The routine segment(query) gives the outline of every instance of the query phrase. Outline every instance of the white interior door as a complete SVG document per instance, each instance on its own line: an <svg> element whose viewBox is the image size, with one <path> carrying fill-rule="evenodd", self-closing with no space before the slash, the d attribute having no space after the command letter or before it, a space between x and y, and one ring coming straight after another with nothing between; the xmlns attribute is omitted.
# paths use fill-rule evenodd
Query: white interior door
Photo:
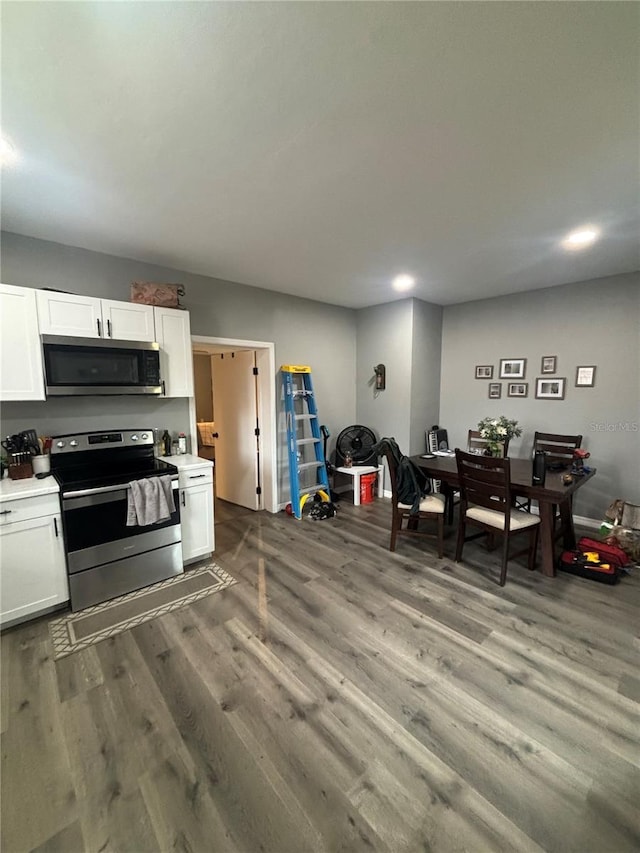
<svg viewBox="0 0 640 853"><path fill-rule="evenodd" d="M214 419L217 434L215 456L216 494L218 498L255 510L260 509L258 462L258 446L255 432L257 424L256 378L254 374L255 354L251 351L241 351L233 353L228 352L212 356L212 365L214 404Z"/></svg>

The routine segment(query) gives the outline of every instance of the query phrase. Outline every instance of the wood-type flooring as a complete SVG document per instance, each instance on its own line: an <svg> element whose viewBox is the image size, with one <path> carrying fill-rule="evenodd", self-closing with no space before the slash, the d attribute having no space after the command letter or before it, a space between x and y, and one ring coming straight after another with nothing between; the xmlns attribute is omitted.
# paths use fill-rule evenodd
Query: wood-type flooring
<svg viewBox="0 0 640 853"><path fill-rule="evenodd" d="M465 564L454 564L455 530L448 531L444 560L437 559L434 541L400 538L396 554L388 552L390 509L387 499L356 508L345 499L334 520L315 522L249 511L216 502L216 561L241 582L231 588L55 663L45 618L8 630L2 638L2 853L25 851L177 851L235 853L303 853L307 851L556 851L566 853L623 853L640 850L640 786L638 638L639 577L636 573L613 588L565 575L549 580L514 560L504 589L497 585L500 549L488 554L479 542L465 547Z"/></svg>

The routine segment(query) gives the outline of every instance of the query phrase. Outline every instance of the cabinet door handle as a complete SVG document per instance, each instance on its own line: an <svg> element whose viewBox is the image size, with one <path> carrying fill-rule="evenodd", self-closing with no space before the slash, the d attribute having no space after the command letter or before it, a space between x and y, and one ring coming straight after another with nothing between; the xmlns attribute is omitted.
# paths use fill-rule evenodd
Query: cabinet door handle
<svg viewBox="0 0 640 853"><path fill-rule="evenodd" d="M197 475L189 475L189 479L195 479L202 478L206 477L206 474L199 474Z"/></svg>
<svg viewBox="0 0 640 853"><path fill-rule="evenodd" d="M109 337L112 337L112 329L111 322L108 318L107 321L107 333Z"/></svg>
<svg viewBox="0 0 640 853"><path fill-rule="evenodd" d="M60 537L59 536L57 521L57 518L54 517L53 522L54 520L54 527L56 538Z"/></svg>
<svg viewBox="0 0 640 853"><path fill-rule="evenodd" d="M97 318L96 322L97 324L97 329L99 338L100 337L102 337L101 324L101 322L99 318Z"/></svg>
<svg viewBox="0 0 640 853"><path fill-rule="evenodd" d="M0 511L0 515L6 515L12 513L12 510L2 510L4 511Z"/></svg>
<svg viewBox="0 0 640 853"><path fill-rule="evenodd" d="M162 389L162 393L165 397L166 395L165 381L163 380L161 381Z"/></svg>
<svg viewBox="0 0 640 853"><path fill-rule="evenodd" d="M186 503L185 494L184 489L181 494L181 502L183 507L187 506L186 505Z"/></svg>

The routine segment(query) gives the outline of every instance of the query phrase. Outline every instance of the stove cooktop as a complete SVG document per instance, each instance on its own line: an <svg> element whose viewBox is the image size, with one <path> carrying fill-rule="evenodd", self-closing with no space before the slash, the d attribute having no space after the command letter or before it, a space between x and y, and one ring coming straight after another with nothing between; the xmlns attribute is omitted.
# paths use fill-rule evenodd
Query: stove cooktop
<svg viewBox="0 0 640 853"><path fill-rule="evenodd" d="M122 429L98 432L67 434L54 437L51 452L51 469L63 493L91 489L125 485L133 480L170 474L177 476L177 467L154 457L153 429Z"/></svg>
<svg viewBox="0 0 640 853"><path fill-rule="evenodd" d="M99 466L93 466L89 469L81 466L69 468L54 472L54 476L60 485L63 492L77 491L81 489L94 489L103 486L114 486L125 485L133 480L138 480L148 477L159 477L165 474L177 474L178 470L175 466L158 459L148 459L134 465L128 463L124 465L112 464L107 468L103 469Z"/></svg>
<svg viewBox="0 0 640 853"><path fill-rule="evenodd" d="M122 463L112 460L107 464L94 463L82 465L75 465L56 470L53 473L63 492L118 485L125 485L131 481L137 479L166 475L177 475L178 469L169 463L153 458L123 461Z"/></svg>

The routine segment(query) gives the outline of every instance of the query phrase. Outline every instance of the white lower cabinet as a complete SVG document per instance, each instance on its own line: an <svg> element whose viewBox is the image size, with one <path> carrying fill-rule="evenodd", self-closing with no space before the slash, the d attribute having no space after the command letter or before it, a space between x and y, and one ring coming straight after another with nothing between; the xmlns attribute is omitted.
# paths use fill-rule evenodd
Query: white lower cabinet
<svg viewBox="0 0 640 853"><path fill-rule="evenodd" d="M68 586L60 512L51 513L52 505L51 496L26 498L0 504L1 519L0 532L0 623L4 626L49 610L69 600ZM16 520L10 520L14 512Z"/></svg>
<svg viewBox="0 0 640 853"><path fill-rule="evenodd" d="M185 563L212 553L214 549L213 469L211 463L202 466L179 469L180 503L183 559Z"/></svg>

